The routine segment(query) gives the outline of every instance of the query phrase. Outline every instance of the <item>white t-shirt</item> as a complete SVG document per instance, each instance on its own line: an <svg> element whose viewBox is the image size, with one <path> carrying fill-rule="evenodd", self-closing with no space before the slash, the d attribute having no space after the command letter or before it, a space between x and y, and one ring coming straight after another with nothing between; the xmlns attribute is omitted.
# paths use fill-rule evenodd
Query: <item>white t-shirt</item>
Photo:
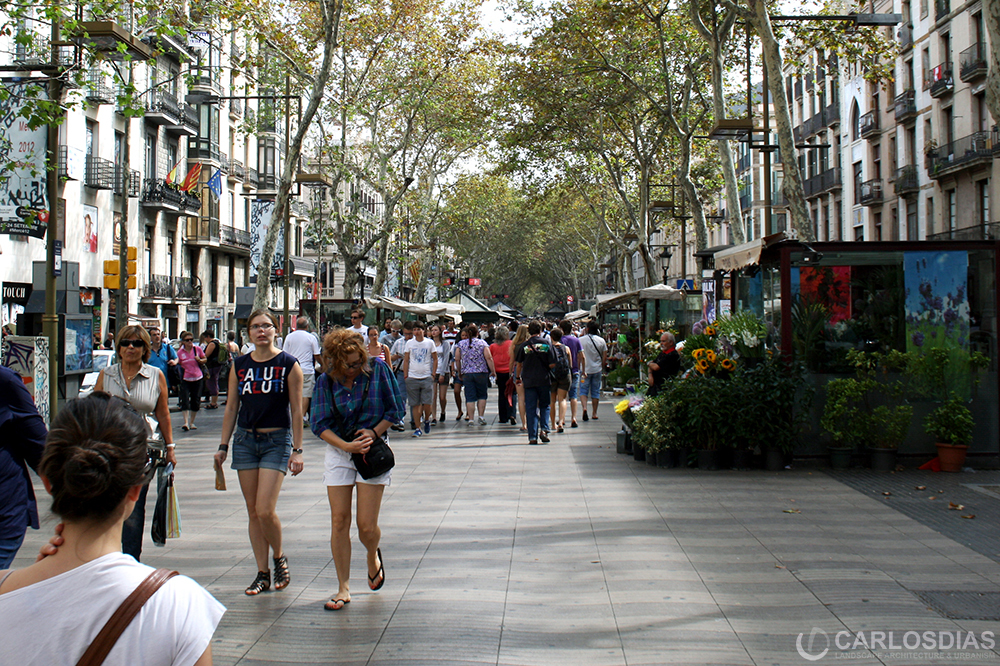
<svg viewBox="0 0 1000 666"><path fill-rule="evenodd" d="M597 335L586 334L579 338L581 346L585 359L585 365L584 370L586 374L591 375L601 374L603 369L602 356L602 352L606 352L607 346L603 338Z"/></svg>
<svg viewBox="0 0 1000 666"><path fill-rule="evenodd" d="M318 339L315 335L304 329L299 329L290 333L285 340L283 350L296 358L305 375L315 375L315 364L314 355L319 355L321 352Z"/></svg>
<svg viewBox="0 0 1000 666"><path fill-rule="evenodd" d="M44 664L48 666L74 666L120 604L155 569L137 562L130 556L118 552L106 555L55 577L0 595L0 611L4 637L0 644L0 664ZM104 662L105 666L192 666L205 651L226 609L202 586L186 576L174 576L151 597L122 634Z"/></svg>
<svg viewBox="0 0 1000 666"><path fill-rule="evenodd" d="M436 351L436 346L432 340L425 338L419 342L414 338L406 343L405 352L409 354L408 378L418 379L429 378L432 376L432 353Z"/></svg>
<svg viewBox="0 0 1000 666"><path fill-rule="evenodd" d="M358 327L349 327L347 330L360 334L364 338L366 345L368 342L368 327L363 325Z"/></svg>
<svg viewBox="0 0 1000 666"><path fill-rule="evenodd" d="M403 363L404 359L402 358L405 353L406 345L408 341L405 337L400 337L392 346L390 350L390 357L399 356L400 358L394 361L391 361L391 365L394 370L402 371Z"/></svg>

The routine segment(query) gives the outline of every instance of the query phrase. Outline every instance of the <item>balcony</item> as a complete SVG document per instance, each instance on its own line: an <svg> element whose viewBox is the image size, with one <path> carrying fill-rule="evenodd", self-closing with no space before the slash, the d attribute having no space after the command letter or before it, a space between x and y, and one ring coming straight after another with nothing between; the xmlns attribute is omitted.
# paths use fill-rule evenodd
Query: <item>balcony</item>
<svg viewBox="0 0 1000 666"><path fill-rule="evenodd" d="M894 178L894 193L898 195L916 194L919 190L919 181L917 169L916 165L907 165L897 169Z"/></svg>
<svg viewBox="0 0 1000 666"><path fill-rule="evenodd" d="M218 95L222 95L223 91L219 72L217 67L203 67L193 66L188 69L189 79L189 88L193 90L198 89L207 90Z"/></svg>
<svg viewBox="0 0 1000 666"><path fill-rule="evenodd" d="M995 222L986 224L933 234L927 236L927 241L950 240L978 241L983 240L991 241L1000 240L1000 223Z"/></svg>
<svg viewBox="0 0 1000 666"><path fill-rule="evenodd" d="M155 90L149 93L146 112L144 116L146 122L155 125L175 125L179 123L180 119L180 109L178 101L174 95L164 90Z"/></svg>
<svg viewBox="0 0 1000 666"><path fill-rule="evenodd" d="M51 49L47 36L34 30L26 29L17 35L18 42L14 46L14 64L27 66L40 65L49 63L51 58Z"/></svg>
<svg viewBox="0 0 1000 666"><path fill-rule="evenodd" d="M835 189L842 187L841 168L831 168L805 180L803 184L804 193L807 198L817 196Z"/></svg>
<svg viewBox="0 0 1000 666"><path fill-rule="evenodd" d="M228 179L230 182L243 181L246 179L246 171L242 162L234 159L230 161L228 175Z"/></svg>
<svg viewBox="0 0 1000 666"><path fill-rule="evenodd" d="M195 161L211 161L220 165L222 155L220 146L218 143L206 138L200 137L189 137L188 142L188 159Z"/></svg>
<svg viewBox="0 0 1000 666"><path fill-rule="evenodd" d="M247 177L244 185L248 185L253 188L258 188L260 185L260 180L259 175L256 169L252 168L247 168Z"/></svg>
<svg viewBox="0 0 1000 666"><path fill-rule="evenodd" d="M109 160L93 156L87 156L86 161L86 167L84 185L94 189L109 190L114 190L115 186L117 169L115 163Z"/></svg>
<svg viewBox="0 0 1000 666"><path fill-rule="evenodd" d="M258 182L257 186L260 190L272 192L276 192L278 190L279 178L276 174L258 174Z"/></svg>
<svg viewBox="0 0 1000 666"><path fill-rule="evenodd" d="M148 209L164 211L170 213L179 214L183 210L188 210L190 196L171 185L167 185L164 179L147 179L143 182L143 189L140 199L140 205Z"/></svg>
<svg viewBox="0 0 1000 666"><path fill-rule="evenodd" d="M987 51L985 43L979 42L964 50L960 54L960 79L964 82L968 82L986 76L988 70Z"/></svg>
<svg viewBox="0 0 1000 666"><path fill-rule="evenodd" d="M251 247L251 236L249 232L229 226L221 225L220 241L221 245L236 249L248 255Z"/></svg>
<svg viewBox="0 0 1000 666"><path fill-rule="evenodd" d="M736 169L737 173L741 173L750 167L751 163L751 156L749 152L740 157L737 162Z"/></svg>
<svg viewBox="0 0 1000 666"><path fill-rule="evenodd" d="M128 197L134 198L139 196L141 187L142 177L141 173L136 170L130 170L127 183L126 182ZM121 166L116 166L115 173L115 194L120 194L120 185L124 176L123 171Z"/></svg>
<svg viewBox="0 0 1000 666"><path fill-rule="evenodd" d="M872 179L861 183L860 198L860 203L867 206L880 205L883 201L883 185L881 179Z"/></svg>
<svg viewBox="0 0 1000 666"><path fill-rule="evenodd" d="M218 218L204 217L189 217L187 221L185 237L185 242L193 245L201 245L218 246L220 243L220 222Z"/></svg>
<svg viewBox="0 0 1000 666"><path fill-rule="evenodd" d="M871 111L861 116L859 120L861 138L866 138L878 132L879 128L879 111Z"/></svg>
<svg viewBox="0 0 1000 666"><path fill-rule="evenodd" d="M197 109L193 106L189 104L184 103L179 105L179 122L167 122L165 129L168 133L183 136L193 137L197 135L200 122Z"/></svg>
<svg viewBox="0 0 1000 666"><path fill-rule="evenodd" d="M254 109L247 104L245 107L245 117L246 123L252 127L256 124L256 113Z"/></svg>
<svg viewBox="0 0 1000 666"><path fill-rule="evenodd" d="M906 22L897 30L897 37L900 51L903 51L912 47L914 39L913 32L913 26L912 22Z"/></svg>
<svg viewBox="0 0 1000 666"><path fill-rule="evenodd" d="M915 99L915 90L911 89L905 90L895 98L895 121L902 122L916 117L917 111Z"/></svg>
<svg viewBox="0 0 1000 666"><path fill-rule="evenodd" d="M143 288L142 297L149 299L157 299L170 301L181 300L188 300L195 304L200 303L201 299L201 286L196 278L189 278L159 275L149 275Z"/></svg>
<svg viewBox="0 0 1000 666"><path fill-rule="evenodd" d="M88 75L88 81L86 85L86 97L88 101L96 105L109 104L114 104L117 100L117 95L115 89L108 85L107 78L104 73L99 70L91 70Z"/></svg>
<svg viewBox="0 0 1000 666"><path fill-rule="evenodd" d="M952 64L949 62L931 69L928 74L930 96L937 98L952 93L954 88L952 68Z"/></svg>
<svg viewBox="0 0 1000 666"><path fill-rule="evenodd" d="M229 102L229 115L231 120L239 120L243 115L243 104L241 99L231 99Z"/></svg>
<svg viewBox="0 0 1000 666"><path fill-rule="evenodd" d="M927 151L926 162L930 178L938 179L957 172L983 165L987 166L992 164L994 138L987 132L978 132L933 149Z"/></svg>

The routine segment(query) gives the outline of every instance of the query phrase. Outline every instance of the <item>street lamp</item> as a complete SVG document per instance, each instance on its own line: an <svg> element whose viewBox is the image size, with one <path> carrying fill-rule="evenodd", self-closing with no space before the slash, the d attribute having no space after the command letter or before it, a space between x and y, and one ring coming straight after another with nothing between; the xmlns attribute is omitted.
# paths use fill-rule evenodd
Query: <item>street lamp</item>
<svg viewBox="0 0 1000 666"><path fill-rule="evenodd" d="M357 261L355 270L358 276L360 283L360 300L363 306L365 288L367 260L367 256L361 256Z"/></svg>

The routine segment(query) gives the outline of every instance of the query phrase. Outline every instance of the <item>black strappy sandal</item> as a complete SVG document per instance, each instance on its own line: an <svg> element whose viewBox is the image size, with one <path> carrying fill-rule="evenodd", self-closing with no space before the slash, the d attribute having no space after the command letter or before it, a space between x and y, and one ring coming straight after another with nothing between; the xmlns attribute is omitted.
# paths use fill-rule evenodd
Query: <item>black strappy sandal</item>
<svg viewBox="0 0 1000 666"><path fill-rule="evenodd" d="M275 590L281 590L288 586L290 582L290 576L288 568L288 561L286 556L282 556L278 558L273 558L274 562L274 586Z"/></svg>
<svg viewBox="0 0 1000 666"><path fill-rule="evenodd" d="M249 596L255 596L262 592L269 590L271 585L271 577L269 571L259 571L253 583L245 590L245 594Z"/></svg>
<svg viewBox="0 0 1000 666"><path fill-rule="evenodd" d="M368 576L370 590L376 591L382 588L385 582L384 563L381 554L380 548L377 548L377 554L379 561L379 569L375 576ZM379 581L377 585L375 583L376 579Z"/></svg>

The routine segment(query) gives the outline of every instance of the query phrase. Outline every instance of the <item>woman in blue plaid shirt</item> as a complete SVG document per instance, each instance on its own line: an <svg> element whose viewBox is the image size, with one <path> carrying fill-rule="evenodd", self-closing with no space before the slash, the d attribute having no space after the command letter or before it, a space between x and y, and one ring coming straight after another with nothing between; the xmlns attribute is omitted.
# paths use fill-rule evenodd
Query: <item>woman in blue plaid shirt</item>
<svg viewBox="0 0 1000 666"><path fill-rule="evenodd" d="M367 550L368 583L371 590L379 590L386 580L379 544L381 535L378 519L384 488L391 482L391 470L380 476L365 480L357 471L351 458L351 453L366 453L377 434L388 442L388 429L403 418L405 408L394 374L387 364L378 358L369 358L363 337L348 329L339 329L328 333L323 342L323 358L327 371L317 378L311 414L311 426L314 433L326 443L324 483L327 487L332 517L331 549L338 577L339 591L324 605L327 610L337 611L351 601L349 585L351 554L350 530L353 489L357 486L357 523L360 540Z"/></svg>

